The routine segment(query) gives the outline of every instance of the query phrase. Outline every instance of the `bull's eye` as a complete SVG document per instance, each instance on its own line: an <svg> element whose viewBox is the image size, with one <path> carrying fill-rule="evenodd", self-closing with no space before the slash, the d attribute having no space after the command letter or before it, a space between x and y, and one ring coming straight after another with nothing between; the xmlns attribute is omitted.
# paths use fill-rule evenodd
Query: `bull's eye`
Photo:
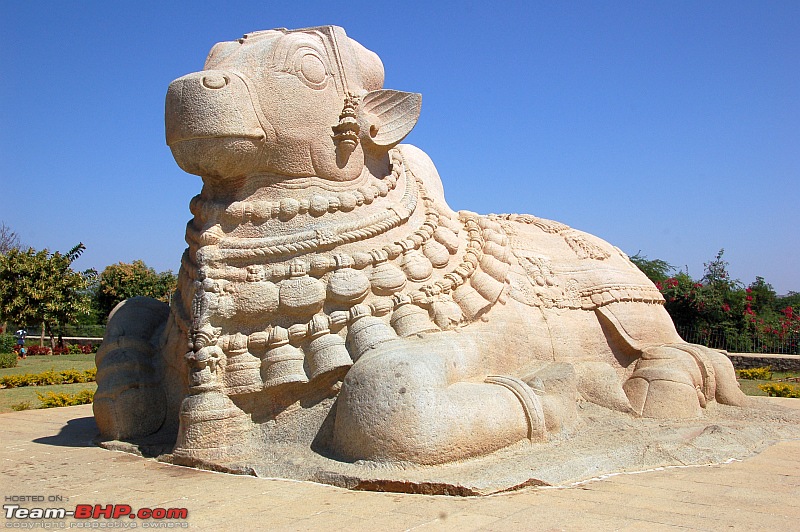
<svg viewBox="0 0 800 532"><path fill-rule="evenodd" d="M310 83L319 84L325 80L326 74L325 68L321 60L316 56L311 54L307 54L302 57L301 64L301 71L304 76Z"/></svg>
<svg viewBox="0 0 800 532"><path fill-rule="evenodd" d="M311 88L316 89L322 89L327 85L328 77L328 72L325 64L321 58L315 53L305 50L304 53L299 54L295 62L295 71L299 79Z"/></svg>

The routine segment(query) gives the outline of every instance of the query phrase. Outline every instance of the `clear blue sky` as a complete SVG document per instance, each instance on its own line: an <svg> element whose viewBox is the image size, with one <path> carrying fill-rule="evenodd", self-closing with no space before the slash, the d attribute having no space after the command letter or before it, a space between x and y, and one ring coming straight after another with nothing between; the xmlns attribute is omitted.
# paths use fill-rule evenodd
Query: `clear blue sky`
<svg viewBox="0 0 800 532"><path fill-rule="evenodd" d="M200 190L201 180L178 169L164 141L163 104L169 81L201 67L212 44L260 29L336 24L382 57L386 70L386 87L423 93L422 118L407 140L425 150L438 166L451 207L482 212L523 212L557 220L604 238L627 252L665 260L700 278L706 263L723 247L733 276L747 283L762 275L781 293L800 290L800 183L800 1L639 2L631 1L518 2L249 2L40 2L3 0L0 4L0 179L2 194L0 219L17 231L26 245L64 251L81 240L89 248L76 266L102 268L111 263L140 259L159 270L178 269L189 199Z"/></svg>

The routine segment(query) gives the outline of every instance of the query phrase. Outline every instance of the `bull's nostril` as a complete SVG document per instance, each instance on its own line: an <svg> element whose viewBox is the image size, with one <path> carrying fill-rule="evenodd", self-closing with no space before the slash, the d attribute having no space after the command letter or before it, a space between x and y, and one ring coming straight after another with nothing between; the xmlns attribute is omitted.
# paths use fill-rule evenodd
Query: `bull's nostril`
<svg viewBox="0 0 800 532"><path fill-rule="evenodd" d="M228 80L225 76L217 74L207 74L202 79L202 83L206 88L213 89L220 89L224 87L228 82Z"/></svg>

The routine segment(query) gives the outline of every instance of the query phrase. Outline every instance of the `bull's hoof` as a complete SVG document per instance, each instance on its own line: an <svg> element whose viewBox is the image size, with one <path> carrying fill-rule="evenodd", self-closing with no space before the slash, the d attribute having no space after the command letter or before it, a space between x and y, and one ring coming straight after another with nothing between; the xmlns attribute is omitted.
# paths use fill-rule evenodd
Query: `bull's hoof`
<svg viewBox="0 0 800 532"><path fill-rule="evenodd" d="M695 418L700 416L702 412L698 398L698 391L688 383L664 379L654 379L650 380L640 377L632 377L623 386L633 408L643 417L656 418Z"/></svg>

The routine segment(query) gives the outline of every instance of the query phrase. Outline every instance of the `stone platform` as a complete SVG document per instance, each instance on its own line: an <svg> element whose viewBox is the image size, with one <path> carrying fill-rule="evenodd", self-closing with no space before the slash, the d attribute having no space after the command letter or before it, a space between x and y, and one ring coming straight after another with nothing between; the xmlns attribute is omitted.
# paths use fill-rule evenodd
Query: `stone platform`
<svg viewBox="0 0 800 532"><path fill-rule="evenodd" d="M106 523L111 526L182 525L201 530L253 528L275 530L509 530L792 530L800 519L800 440L779 441L753 458L721 465L682 467L619 475L559 488L530 488L484 497L452 497L351 491L319 484L228 475L174 466L123 453L104 450L91 443L97 432L90 405L77 407L29 411L0 415L3 428L0 449L0 492L6 504L16 504L23 508L44 507L73 509L78 504L98 505L127 504L134 508L187 508L186 520L168 521L122 519ZM800 409L800 399L757 399ZM28 526L40 520L4 519L4 527ZM8 497L42 496L45 502L12 502ZM80 525L102 524L103 520L81 520ZM49 521L54 529L66 521ZM48 498L64 500L47 502Z"/></svg>

